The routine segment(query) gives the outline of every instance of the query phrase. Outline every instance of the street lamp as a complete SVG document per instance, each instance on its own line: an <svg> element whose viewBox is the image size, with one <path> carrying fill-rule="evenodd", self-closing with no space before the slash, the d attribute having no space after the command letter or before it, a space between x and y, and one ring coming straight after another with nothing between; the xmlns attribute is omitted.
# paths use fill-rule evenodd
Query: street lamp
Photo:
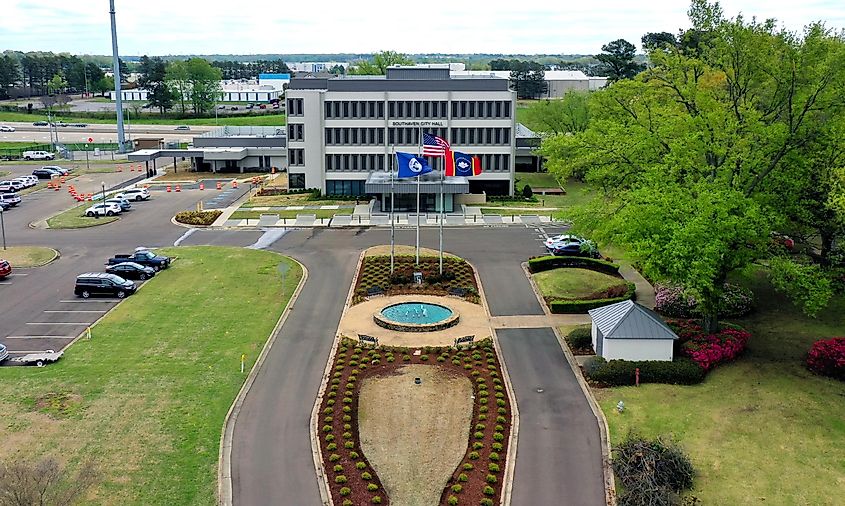
<svg viewBox="0 0 845 506"><path fill-rule="evenodd" d="M2 232L3 249L6 250L7 248L6 244L5 229L3 217L3 209L4 208L0 207L0 229Z"/></svg>
<svg viewBox="0 0 845 506"><path fill-rule="evenodd" d="M105 184L107 184L103 181L102 183L101 181L102 193L102 202L105 203Z"/></svg>

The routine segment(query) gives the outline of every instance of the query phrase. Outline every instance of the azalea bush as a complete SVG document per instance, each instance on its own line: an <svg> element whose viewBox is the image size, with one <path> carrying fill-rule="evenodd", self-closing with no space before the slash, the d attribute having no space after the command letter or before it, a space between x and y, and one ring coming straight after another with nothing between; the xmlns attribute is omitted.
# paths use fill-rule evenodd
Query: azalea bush
<svg viewBox="0 0 845 506"><path fill-rule="evenodd" d="M733 360L743 352L751 335L747 330L731 325L725 325L717 333L711 334L705 333L697 322L688 320L668 322L680 339L682 353L693 360L706 372L721 363Z"/></svg>
<svg viewBox="0 0 845 506"><path fill-rule="evenodd" d="M695 318L700 316L698 309L698 301L680 285L658 284L654 287L656 300L655 309L665 315L677 318ZM753 308L753 293L749 290L733 284L725 283L719 303L720 307L719 317L739 317L747 315Z"/></svg>
<svg viewBox="0 0 845 506"><path fill-rule="evenodd" d="M835 337L827 340L820 340L815 342L809 351L806 363L808 368L815 373L822 375L828 376L845 381L845 337Z"/></svg>

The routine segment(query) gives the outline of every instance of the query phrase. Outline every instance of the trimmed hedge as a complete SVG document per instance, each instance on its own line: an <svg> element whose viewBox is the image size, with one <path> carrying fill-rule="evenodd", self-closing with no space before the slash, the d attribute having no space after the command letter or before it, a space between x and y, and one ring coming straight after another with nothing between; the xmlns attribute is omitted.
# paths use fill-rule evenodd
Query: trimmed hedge
<svg viewBox="0 0 845 506"><path fill-rule="evenodd" d="M531 273L536 273L559 268L582 268L604 273L614 276L618 276L620 266L616 264L602 260L587 257L565 256L550 256L536 257L528 260L528 268Z"/></svg>
<svg viewBox="0 0 845 506"><path fill-rule="evenodd" d="M636 361L616 360L606 361L603 357L596 357L590 358L584 366L584 372L590 380L610 386L627 386L636 384L636 369L640 368L640 383L662 383L667 384L690 385L700 383L704 379L706 371L692 360L686 357L679 357L672 361Z"/></svg>
<svg viewBox="0 0 845 506"><path fill-rule="evenodd" d="M176 221L185 224L207 226L213 224L222 213L220 210L214 210L210 211L184 211L177 213L175 217Z"/></svg>
<svg viewBox="0 0 845 506"><path fill-rule="evenodd" d="M570 347L574 349L592 349L592 340L591 327L587 326L583 327L578 327L569 332L565 338Z"/></svg>
<svg viewBox="0 0 845 506"><path fill-rule="evenodd" d="M604 299L582 300L554 300L549 304L551 312L555 314L582 314L592 309L627 300L633 300L635 297L635 285L632 283L626 283L627 287L626 293L620 297Z"/></svg>

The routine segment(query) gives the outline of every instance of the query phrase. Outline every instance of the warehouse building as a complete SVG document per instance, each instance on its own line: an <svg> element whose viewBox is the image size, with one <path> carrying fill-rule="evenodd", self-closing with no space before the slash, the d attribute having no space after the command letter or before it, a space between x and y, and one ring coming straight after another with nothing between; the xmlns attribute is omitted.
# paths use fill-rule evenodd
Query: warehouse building
<svg viewBox="0 0 845 506"><path fill-rule="evenodd" d="M349 195L375 195L384 205L385 174L396 170L392 165L394 151L418 153L423 132L447 139L453 150L477 156L481 159L482 175L468 178L450 178L446 180L445 194L485 193L489 195L512 194L515 157L515 93L508 88L508 80L493 76L452 76L448 68L390 67L384 76L340 76L329 78L292 78L286 93L288 121L288 169L291 188L319 188L326 194ZM439 184L426 184L421 210L439 209L438 198L431 192L438 192ZM428 158L429 163L436 171L425 179L438 179L444 164L442 158ZM450 197L445 202L446 211L454 209L459 201ZM413 191L412 185L402 184L401 191ZM396 197L405 206L408 196Z"/></svg>

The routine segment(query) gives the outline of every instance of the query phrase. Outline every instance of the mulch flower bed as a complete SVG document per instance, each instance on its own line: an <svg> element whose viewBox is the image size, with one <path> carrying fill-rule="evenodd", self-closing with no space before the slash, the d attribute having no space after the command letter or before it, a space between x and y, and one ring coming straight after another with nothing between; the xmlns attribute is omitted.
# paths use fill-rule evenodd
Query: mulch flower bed
<svg viewBox="0 0 845 506"><path fill-rule="evenodd" d="M458 293L465 299L475 303L479 302L478 288L472 266L463 259L452 257L444 257L444 275L439 274L439 258L430 256L420 258L420 265L415 265L415 256L400 255L394 256L394 274L390 274L390 256L368 256L364 258L356 281L353 303L362 302L367 296L370 289L378 289L387 295L413 294L434 295L448 295ZM415 272L422 272L424 282L420 285L415 284L413 277Z"/></svg>
<svg viewBox="0 0 845 506"><path fill-rule="evenodd" d="M379 478L360 449L357 417L360 386L364 378L392 374L400 367L411 364L429 365L468 377L472 381L475 401L467 449L462 462L454 472L441 496L440 505L498 505L502 492L510 432L511 408L499 362L491 338L459 349L448 347L403 348L382 346L375 348L363 348L353 340L343 338L334 357L328 387L321 403L318 427L321 453L334 505L390 504ZM418 348L422 354L413 355Z"/></svg>

